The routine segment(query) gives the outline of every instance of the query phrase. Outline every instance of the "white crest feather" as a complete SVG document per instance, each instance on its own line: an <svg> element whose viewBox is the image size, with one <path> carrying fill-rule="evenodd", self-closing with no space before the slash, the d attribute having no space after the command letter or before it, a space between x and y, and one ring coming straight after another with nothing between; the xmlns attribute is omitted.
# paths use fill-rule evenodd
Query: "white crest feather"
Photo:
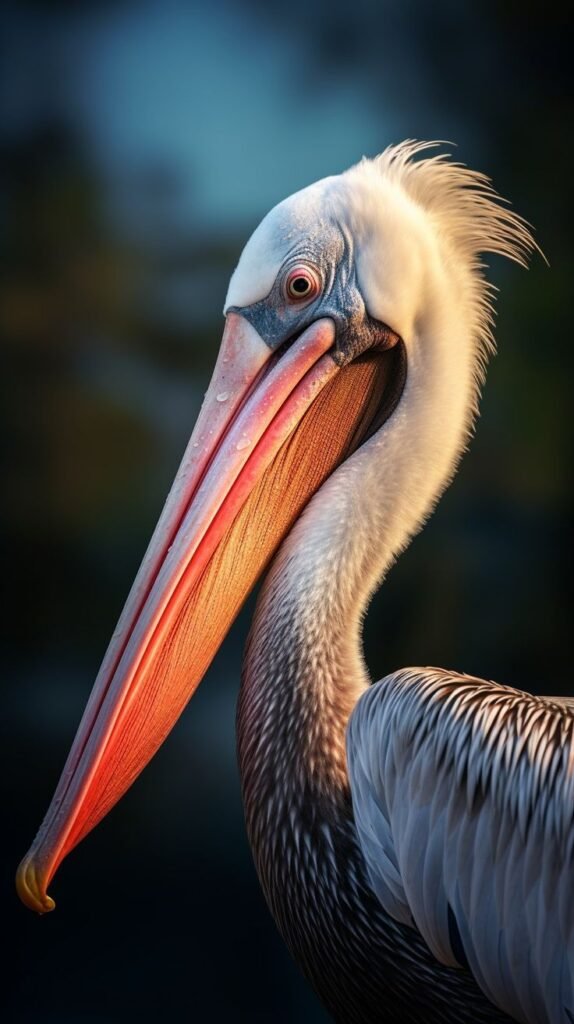
<svg viewBox="0 0 574 1024"><path fill-rule="evenodd" d="M481 380L486 360L495 348L492 332L494 288L484 278L481 254L490 253L505 257L526 268L532 252L536 251L545 259L543 252L534 240L529 223L505 205L507 201L498 194L485 174L472 170L443 153L417 160L419 155L439 146L441 142L422 142L407 140L400 144L388 147L372 162L386 179L401 187L435 222L436 229L446 236L458 254L464 259L475 280L474 301L479 347L478 356Z"/></svg>

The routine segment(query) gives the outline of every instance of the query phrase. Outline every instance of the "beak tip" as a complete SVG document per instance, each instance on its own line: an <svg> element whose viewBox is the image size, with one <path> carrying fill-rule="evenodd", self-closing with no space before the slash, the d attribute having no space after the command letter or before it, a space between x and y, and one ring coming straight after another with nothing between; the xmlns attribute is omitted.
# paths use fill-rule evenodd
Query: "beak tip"
<svg viewBox="0 0 574 1024"><path fill-rule="evenodd" d="M28 854L22 861L18 868L16 876L16 889L21 900L28 908L40 914L48 913L55 908L55 902L47 893L44 886L38 876L36 866L33 855Z"/></svg>

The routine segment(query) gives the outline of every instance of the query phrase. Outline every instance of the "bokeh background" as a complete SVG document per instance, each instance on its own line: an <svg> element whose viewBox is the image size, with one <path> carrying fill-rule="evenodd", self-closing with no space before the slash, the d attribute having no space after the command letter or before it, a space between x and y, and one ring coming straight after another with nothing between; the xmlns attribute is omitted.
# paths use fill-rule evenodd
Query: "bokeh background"
<svg viewBox="0 0 574 1024"><path fill-rule="evenodd" d="M129 1024L133 1021L322 1022L326 1017L291 961L263 904L244 834L234 744L234 712L242 650L252 605L245 608L192 704L157 757L116 810L68 860L54 887L59 911L39 920L18 905L11 880L47 805L101 658L190 432L217 348L226 283L249 233L269 207L288 193L405 137L452 139L459 159L491 175L500 191L534 224L551 269L536 257L529 272L492 260L491 278L501 290L497 331L499 355L491 365L478 433L454 485L373 604L366 628L367 655L375 678L401 665L432 663L464 670L538 692L571 693L569 524L572 510L572 105L566 13L551 4L402 0L315 0L302 5L257 2L62 2L1 5L2 412L5 443L2 476L2 745L3 893L2 1021L24 1024Z"/></svg>

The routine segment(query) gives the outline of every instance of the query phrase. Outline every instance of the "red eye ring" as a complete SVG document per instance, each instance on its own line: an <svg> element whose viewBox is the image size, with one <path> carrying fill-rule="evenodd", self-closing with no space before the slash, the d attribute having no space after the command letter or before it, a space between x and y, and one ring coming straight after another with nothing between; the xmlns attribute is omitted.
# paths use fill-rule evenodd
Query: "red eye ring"
<svg viewBox="0 0 574 1024"><path fill-rule="evenodd" d="M308 302L316 297L320 289L320 282L316 273L308 265L298 265L290 270L285 280L284 290L287 300L300 303L304 302Z"/></svg>

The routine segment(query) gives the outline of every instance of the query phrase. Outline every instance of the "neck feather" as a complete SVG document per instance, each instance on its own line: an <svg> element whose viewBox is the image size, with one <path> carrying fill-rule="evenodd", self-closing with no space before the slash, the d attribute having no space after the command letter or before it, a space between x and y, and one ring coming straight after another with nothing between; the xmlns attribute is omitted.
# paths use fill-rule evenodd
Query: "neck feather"
<svg viewBox="0 0 574 1024"><path fill-rule="evenodd" d="M492 294L483 277L479 253L495 252L523 264L535 245L526 223L502 204L486 178L440 156L417 159L430 145L410 142L387 150L375 161L366 160L324 187L330 215L347 227L355 245L358 281L370 315L389 325L401 336L407 351L407 378L403 395L388 422L321 486L279 551L261 593L246 656L239 719L239 748L243 771L257 764L269 778L302 777L330 786L346 780L345 732L349 714L368 681L361 648L361 621L370 597L395 559L421 527L453 475L471 429L486 359L492 348Z"/></svg>
<svg viewBox="0 0 574 1024"><path fill-rule="evenodd" d="M439 302L435 316L427 319L423 332L407 341L407 381L397 408L382 429L341 466L315 495L278 553L262 588L246 653L239 717L239 751L242 773L258 771L275 799L278 787L300 789L309 785L331 794L347 789L345 746L346 725L352 709L369 682L361 647L361 622L370 597L399 553L419 530L452 477L467 438L476 400L476 368L468 327L449 305L447 317Z"/></svg>

